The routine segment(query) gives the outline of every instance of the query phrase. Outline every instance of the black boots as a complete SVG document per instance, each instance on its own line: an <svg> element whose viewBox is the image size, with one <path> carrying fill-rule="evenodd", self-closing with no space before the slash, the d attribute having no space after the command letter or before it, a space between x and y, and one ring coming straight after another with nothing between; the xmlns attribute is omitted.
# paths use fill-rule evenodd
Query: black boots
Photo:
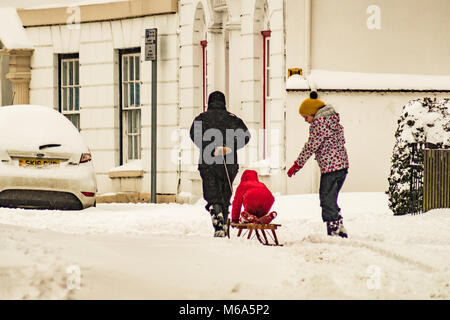
<svg viewBox="0 0 450 320"><path fill-rule="evenodd" d="M343 220L342 216L339 215L339 219L335 221L328 221L326 222L327 228L327 234L330 236L339 236L344 238L348 238L348 234L343 224Z"/></svg>
<svg viewBox="0 0 450 320"><path fill-rule="evenodd" d="M228 212L227 207L224 211L222 205L218 204L215 204L210 206L210 212L212 220L212 223L215 231L214 233L214 237L226 237L227 235L227 226Z"/></svg>

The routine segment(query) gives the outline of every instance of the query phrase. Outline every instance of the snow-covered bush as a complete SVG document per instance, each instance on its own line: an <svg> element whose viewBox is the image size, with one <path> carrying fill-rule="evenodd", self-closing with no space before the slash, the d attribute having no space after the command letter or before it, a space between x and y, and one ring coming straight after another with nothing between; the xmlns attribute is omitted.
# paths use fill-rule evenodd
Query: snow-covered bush
<svg viewBox="0 0 450 320"><path fill-rule="evenodd" d="M429 143L434 145L439 148L450 148L450 99L437 100L435 99L425 98L411 101L403 107L403 111L398 123L398 127L395 135L396 141L393 151L390 174L388 178L389 186L387 193L389 197L389 206L395 215L401 215L409 213L410 205L414 195L410 188L411 179L414 169L420 176L420 171L423 170L420 166L413 169L411 165L412 155L412 144L419 143ZM421 204L423 197L423 182L419 180L417 191L418 200ZM422 162L421 153L418 153L419 161L417 162Z"/></svg>

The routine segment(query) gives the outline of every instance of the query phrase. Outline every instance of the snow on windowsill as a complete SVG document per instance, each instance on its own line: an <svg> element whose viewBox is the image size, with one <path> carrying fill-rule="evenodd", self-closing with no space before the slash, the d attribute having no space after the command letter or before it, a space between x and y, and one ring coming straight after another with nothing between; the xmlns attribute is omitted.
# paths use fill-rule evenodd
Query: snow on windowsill
<svg viewBox="0 0 450 320"><path fill-rule="evenodd" d="M399 74L379 73L342 72L313 69L310 75L306 76L294 75L287 79L286 87L287 91L304 90L371 90L396 91L406 90L421 91L450 91L450 76L444 75Z"/></svg>
<svg viewBox="0 0 450 320"><path fill-rule="evenodd" d="M176 195L176 202L179 203L185 203L192 204L196 202L201 198L203 198L199 195L194 195L193 193L189 192L181 192Z"/></svg>
<svg viewBox="0 0 450 320"><path fill-rule="evenodd" d="M125 164L118 167L117 167L110 169L109 173L109 177L112 178L138 178L143 177L144 173L142 160L132 160Z"/></svg>
<svg viewBox="0 0 450 320"><path fill-rule="evenodd" d="M286 90L309 90L310 88L306 78L297 74L294 74L287 79L286 86Z"/></svg>
<svg viewBox="0 0 450 320"><path fill-rule="evenodd" d="M187 177L189 180L198 181L196 180L200 181L201 179L201 177L197 168L197 167L192 166L188 172L187 170Z"/></svg>

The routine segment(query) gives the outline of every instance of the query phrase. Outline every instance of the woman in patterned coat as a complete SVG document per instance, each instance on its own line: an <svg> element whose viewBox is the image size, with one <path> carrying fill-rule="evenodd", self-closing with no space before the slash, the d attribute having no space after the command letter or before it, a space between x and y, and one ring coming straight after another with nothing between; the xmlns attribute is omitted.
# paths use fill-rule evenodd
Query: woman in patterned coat
<svg viewBox="0 0 450 320"><path fill-rule="evenodd" d="M311 156L314 153L321 171L320 187L319 191L320 197L320 204L322 208L322 218L327 226L327 234L331 236L336 236L347 237L347 232L343 225L343 221L337 201L338 195L347 175L349 166L348 156L345 146L345 141L343 127L340 123L340 117L331 105L326 104L317 98L317 92L311 92L310 98L304 100L300 106L299 112L310 125L309 134L309 138L298 157L286 174L290 177L300 170Z"/></svg>

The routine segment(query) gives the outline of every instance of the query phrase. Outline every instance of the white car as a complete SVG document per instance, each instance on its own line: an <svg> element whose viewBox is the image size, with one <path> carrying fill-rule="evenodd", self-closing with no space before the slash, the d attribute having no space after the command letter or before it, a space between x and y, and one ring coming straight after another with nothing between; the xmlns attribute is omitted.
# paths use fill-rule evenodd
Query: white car
<svg viewBox="0 0 450 320"><path fill-rule="evenodd" d="M11 207L80 210L96 204L95 197L97 190L97 184L90 151L75 126L63 115L50 107L34 105L15 105L11 106L0 107L0 206Z"/></svg>

